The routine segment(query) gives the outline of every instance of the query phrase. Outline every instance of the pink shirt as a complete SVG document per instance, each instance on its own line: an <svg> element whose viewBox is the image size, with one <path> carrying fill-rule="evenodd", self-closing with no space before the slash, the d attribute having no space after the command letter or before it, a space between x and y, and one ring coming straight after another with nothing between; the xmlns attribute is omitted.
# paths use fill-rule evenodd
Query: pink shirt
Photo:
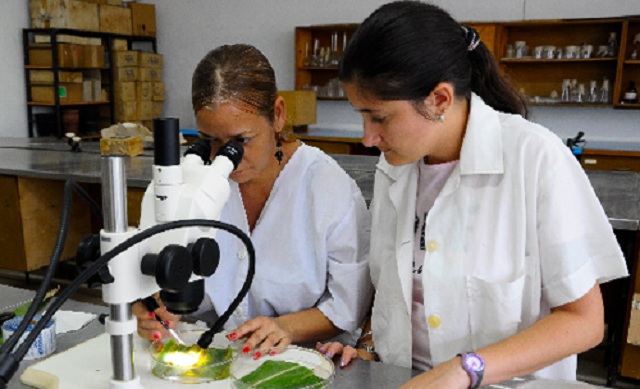
<svg viewBox="0 0 640 389"><path fill-rule="evenodd" d="M416 212L414 226L414 249L413 272L413 292L412 311L413 369L430 370L433 366L429 346L428 327L424 307L422 276L422 271L425 255L425 240L424 236L425 222L428 213L453 170L456 167L458 160L446 163L431 165L421 162L419 168L419 176L416 201Z"/></svg>

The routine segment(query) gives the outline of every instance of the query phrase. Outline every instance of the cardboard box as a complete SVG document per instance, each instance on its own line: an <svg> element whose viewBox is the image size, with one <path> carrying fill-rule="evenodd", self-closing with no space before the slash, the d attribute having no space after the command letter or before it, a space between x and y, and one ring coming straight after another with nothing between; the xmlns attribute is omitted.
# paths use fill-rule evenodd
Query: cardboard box
<svg viewBox="0 0 640 389"><path fill-rule="evenodd" d="M126 5L131 9L132 29L132 34L139 36L156 36L156 19L155 4L146 4L135 2L130 2Z"/></svg>
<svg viewBox="0 0 640 389"><path fill-rule="evenodd" d="M152 120L154 116L154 105L153 107L154 102L150 101L138 101L137 104L137 115L139 120Z"/></svg>
<svg viewBox="0 0 640 389"><path fill-rule="evenodd" d="M164 101L165 99L165 84L162 82L154 82L153 85L153 93L152 100L155 101Z"/></svg>
<svg viewBox="0 0 640 389"><path fill-rule="evenodd" d="M112 51L112 67L138 67L138 51Z"/></svg>
<svg viewBox="0 0 640 389"><path fill-rule="evenodd" d="M85 45L89 45L98 46L102 45L102 39L95 37L84 37L72 35L58 34L56 37L56 43L71 43ZM52 38L48 35L34 35L34 43L50 43Z"/></svg>
<svg viewBox="0 0 640 389"><path fill-rule="evenodd" d="M137 81L140 79L139 72L140 68L129 67L124 68L113 68L114 81Z"/></svg>
<svg viewBox="0 0 640 389"><path fill-rule="evenodd" d="M112 50L115 51L125 51L129 50L129 48L128 43L126 39L113 39L112 42Z"/></svg>
<svg viewBox="0 0 640 389"><path fill-rule="evenodd" d="M285 99L287 114L285 122L285 125L294 126L303 126L316 123L316 93L312 91L281 91L277 94Z"/></svg>
<svg viewBox="0 0 640 389"><path fill-rule="evenodd" d="M83 101L88 102L92 102L94 98L92 81L90 80L84 80L82 83L82 89Z"/></svg>
<svg viewBox="0 0 640 389"><path fill-rule="evenodd" d="M142 50L139 54L139 65L140 67L157 69L161 69L163 65L163 58L162 54L151 53L147 52L142 52Z"/></svg>
<svg viewBox="0 0 640 389"><path fill-rule="evenodd" d="M149 82L135 82L136 90L135 97L136 95L136 100L141 101L151 101L153 94L153 83Z"/></svg>
<svg viewBox="0 0 640 389"><path fill-rule="evenodd" d="M162 72L161 69L145 68L140 68L139 79L141 81L153 81L151 82L161 81L161 76Z"/></svg>
<svg viewBox="0 0 640 389"><path fill-rule="evenodd" d="M83 45L83 62L85 68L104 68L105 64L105 51L104 46Z"/></svg>
<svg viewBox="0 0 640 389"><path fill-rule="evenodd" d="M153 101L152 104L153 104L152 119L155 118L161 118L163 115L163 102L161 101Z"/></svg>
<svg viewBox="0 0 640 389"><path fill-rule="evenodd" d="M98 15L98 5L76 0L29 0L29 6L32 28L65 28L90 31L100 31L100 27Z"/></svg>
<svg viewBox="0 0 640 389"><path fill-rule="evenodd" d="M100 70L96 69L89 69L87 70L83 70L83 101L107 101L109 100L103 97L101 92L102 80L102 76Z"/></svg>
<svg viewBox="0 0 640 389"><path fill-rule="evenodd" d="M141 137L137 136L138 137L118 138L100 138L100 145L101 155L120 155L135 156L143 153L143 143Z"/></svg>
<svg viewBox="0 0 640 389"><path fill-rule="evenodd" d="M629 328L628 330L627 343L635 345L640 347L640 293L635 293L634 295L630 312Z"/></svg>
<svg viewBox="0 0 640 389"><path fill-rule="evenodd" d="M58 53L58 66L61 68L78 68L84 66L83 47L85 46L73 44L63 43L57 45ZM53 67L53 55L51 45L47 44L33 44L28 46L28 59L29 65L34 66Z"/></svg>
<svg viewBox="0 0 640 389"><path fill-rule="evenodd" d="M138 120L137 107L137 102L133 101L129 101L125 102L114 102L114 110L115 118L114 118L116 122L125 122Z"/></svg>
<svg viewBox="0 0 640 389"><path fill-rule="evenodd" d="M100 31L102 32L127 35L131 35L131 9L119 6L109 5L99 5L99 11Z"/></svg>
<svg viewBox="0 0 640 389"><path fill-rule="evenodd" d="M114 92L114 96L115 102L123 102L136 101L136 82L113 82Z"/></svg>
<svg viewBox="0 0 640 389"><path fill-rule="evenodd" d="M83 102L83 94L82 83L61 83L59 86L58 91L61 103ZM31 87L31 101L35 102L51 104L55 104L55 89L53 85L35 85Z"/></svg>
<svg viewBox="0 0 640 389"><path fill-rule="evenodd" d="M54 82L54 72L51 70L35 70L31 69L33 70L29 70L29 79L31 84L37 84L52 85ZM64 83L83 83L83 76L82 72L60 71L59 70L58 75L59 82Z"/></svg>

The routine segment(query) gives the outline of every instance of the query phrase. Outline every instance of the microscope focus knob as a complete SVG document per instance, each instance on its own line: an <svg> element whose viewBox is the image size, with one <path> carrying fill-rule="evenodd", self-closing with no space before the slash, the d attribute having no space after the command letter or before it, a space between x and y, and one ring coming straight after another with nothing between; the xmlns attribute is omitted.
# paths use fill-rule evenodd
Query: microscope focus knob
<svg viewBox="0 0 640 389"><path fill-rule="evenodd" d="M199 238L194 244L190 246L191 255L193 259L193 270L194 274L205 277L210 276L215 273L219 263L220 255L220 251L218 243L214 239L208 238Z"/></svg>
<svg viewBox="0 0 640 389"><path fill-rule="evenodd" d="M155 277L157 283L162 289L176 292L186 286L191 276L193 269L193 265L190 253L186 248L178 245L168 245L158 254L147 254L143 256L141 263L141 270L143 274Z"/></svg>

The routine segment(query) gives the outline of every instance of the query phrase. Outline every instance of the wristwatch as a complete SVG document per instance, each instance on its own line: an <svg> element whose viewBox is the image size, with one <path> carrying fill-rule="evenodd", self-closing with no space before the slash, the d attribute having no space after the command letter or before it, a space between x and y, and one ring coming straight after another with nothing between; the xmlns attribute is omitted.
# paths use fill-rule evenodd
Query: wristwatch
<svg viewBox="0 0 640 389"><path fill-rule="evenodd" d="M482 381L485 366L484 361L481 356L477 354L472 352L464 353L458 354L461 358L461 363L462 367L466 372L469 376L471 380L470 389L475 389L479 387Z"/></svg>

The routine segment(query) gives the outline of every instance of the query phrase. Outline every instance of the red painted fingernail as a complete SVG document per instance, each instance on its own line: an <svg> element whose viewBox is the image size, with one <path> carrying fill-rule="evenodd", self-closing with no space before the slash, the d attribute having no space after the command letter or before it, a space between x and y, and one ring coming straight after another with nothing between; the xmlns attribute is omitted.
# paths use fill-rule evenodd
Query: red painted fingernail
<svg viewBox="0 0 640 389"><path fill-rule="evenodd" d="M148 315L148 317L152 318L155 317L155 313L153 312L149 312Z"/></svg>
<svg viewBox="0 0 640 389"><path fill-rule="evenodd" d="M169 326L170 324L171 323L167 320L164 320L165 325Z"/></svg>
<svg viewBox="0 0 640 389"><path fill-rule="evenodd" d="M152 335L154 339L160 339L161 337L160 333L158 332L154 332Z"/></svg>
<svg viewBox="0 0 640 389"><path fill-rule="evenodd" d="M228 335L228 338L232 340L236 340L238 336L235 332L233 332Z"/></svg>
<svg viewBox="0 0 640 389"><path fill-rule="evenodd" d="M270 356L274 356L276 355L276 351L275 350L271 350L269 353Z"/></svg>
<svg viewBox="0 0 640 389"><path fill-rule="evenodd" d="M257 360L262 355L260 351L256 351L258 352L254 353L253 358L255 360Z"/></svg>
<svg viewBox="0 0 640 389"><path fill-rule="evenodd" d="M250 351L250 347L246 346L242 349L242 351L244 354L248 354Z"/></svg>

